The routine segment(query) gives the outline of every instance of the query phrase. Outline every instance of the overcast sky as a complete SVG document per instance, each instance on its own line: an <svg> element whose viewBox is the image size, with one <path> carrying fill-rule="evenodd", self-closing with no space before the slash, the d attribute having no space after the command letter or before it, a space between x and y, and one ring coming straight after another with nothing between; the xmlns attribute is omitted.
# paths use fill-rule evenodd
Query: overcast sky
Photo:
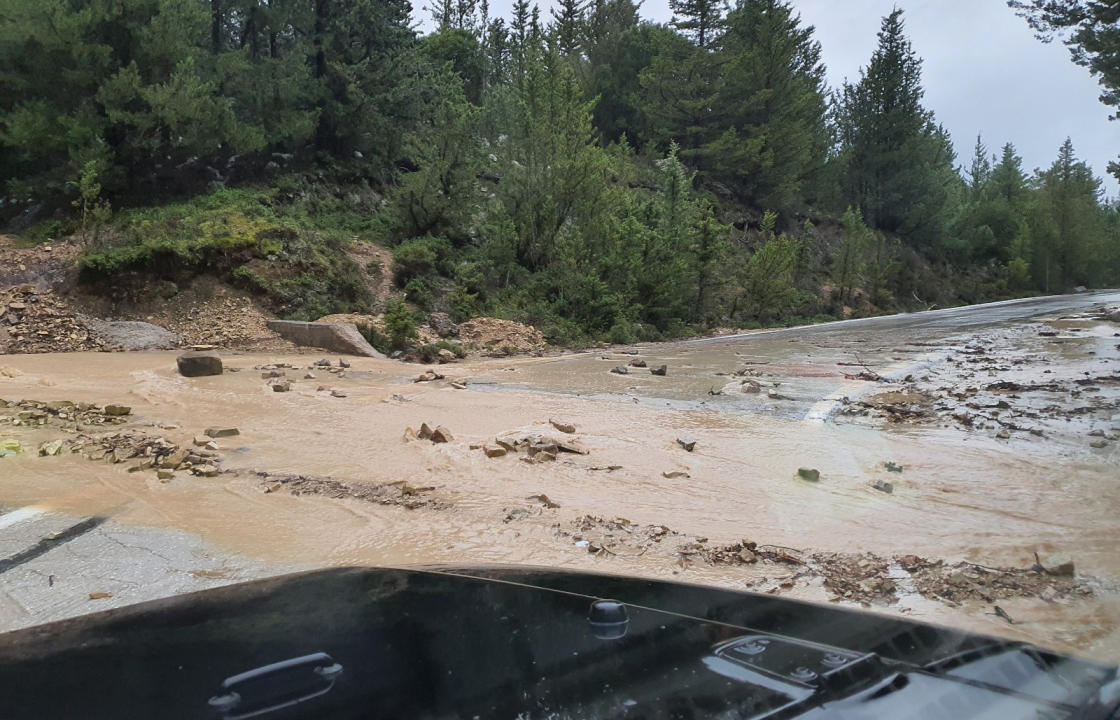
<svg viewBox="0 0 1120 720"><path fill-rule="evenodd" d="M792 0L806 24L814 24L831 85L838 87L845 78L855 81L874 48L880 19L896 5L905 11L906 30L918 55L924 59L923 74L926 105L950 132L957 148L959 165L969 162L977 133L981 134L990 152L995 153L1008 141L1015 143L1027 171L1050 165L1064 139L1071 136L1079 158L1086 159L1105 182L1106 195L1113 197L1119 192L1116 181L1106 173L1107 162L1120 154L1120 122L1108 122L1109 110L1098 101L1099 87L1086 70L1070 62L1067 48L1058 43L1040 44L1024 21L1014 15L1003 0ZM661 22L671 19L667 0L646 0L641 6L642 17ZM508 17L511 0L490 0L492 16ZM548 17L549 0L541 0L542 16ZM414 0L418 16L427 15Z"/></svg>

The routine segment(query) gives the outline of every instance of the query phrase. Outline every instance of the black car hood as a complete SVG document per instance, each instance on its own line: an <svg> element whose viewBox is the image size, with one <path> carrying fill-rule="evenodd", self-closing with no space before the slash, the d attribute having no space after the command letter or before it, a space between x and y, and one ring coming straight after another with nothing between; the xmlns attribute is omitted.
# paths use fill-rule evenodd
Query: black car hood
<svg viewBox="0 0 1120 720"><path fill-rule="evenodd" d="M296 574L151 602L0 635L0 715L7 718L523 718L971 718L1114 718L1118 685L1116 669L1022 645L906 621L768 596L630 578L519 568L433 568L408 570L355 568Z"/></svg>

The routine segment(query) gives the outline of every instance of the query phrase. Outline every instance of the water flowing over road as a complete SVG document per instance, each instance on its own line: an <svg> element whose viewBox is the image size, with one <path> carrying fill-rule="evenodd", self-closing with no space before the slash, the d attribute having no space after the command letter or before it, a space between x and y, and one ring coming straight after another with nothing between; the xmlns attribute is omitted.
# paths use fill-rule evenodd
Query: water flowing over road
<svg viewBox="0 0 1120 720"><path fill-rule="evenodd" d="M1025 300L674 343L650 344L541 358L490 359L432 367L447 377L416 383L419 366L372 359L349 359L349 369L310 367L321 355L226 354L223 376L184 379L175 372L174 354L129 352L0 357L0 441L17 440L25 452L0 458L0 630L181 592L307 567L352 564L510 563L559 566L677 579L842 603L1013 637L1113 661L1120 660L1120 470L1120 314L1120 292ZM214 477L145 468L142 455L115 463L113 446L203 448L194 438L212 426L238 427L240 435L213 440ZM59 416L59 402L131 407L123 421L94 426ZM414 436L424 423L449 429L452 441L438 444ZM292 391L274 393L265 374L289 378ZM66 450L40 456L37 449L58 439ZM56 403L40 410L16 402Z"/></svg>

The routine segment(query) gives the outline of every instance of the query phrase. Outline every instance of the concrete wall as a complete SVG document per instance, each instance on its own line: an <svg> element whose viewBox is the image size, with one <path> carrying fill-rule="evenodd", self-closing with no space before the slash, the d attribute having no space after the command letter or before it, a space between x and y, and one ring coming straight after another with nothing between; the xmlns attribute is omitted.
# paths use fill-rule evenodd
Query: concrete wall
<svg viewBox="0 0 1120 720"><path fill-rule="evenodd" d="M386 357L370 345L361 335L353 323L328 323L276 320L267 322L268 328L276 332L282 337L300 346L313 347L344 354L381 358Z"/></svg>

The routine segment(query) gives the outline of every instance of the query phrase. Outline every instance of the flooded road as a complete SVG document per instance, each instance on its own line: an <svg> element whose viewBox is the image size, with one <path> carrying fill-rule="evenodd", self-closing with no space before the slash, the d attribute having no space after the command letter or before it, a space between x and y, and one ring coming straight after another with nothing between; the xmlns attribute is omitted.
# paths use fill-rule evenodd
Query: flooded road
<svg viewBox="0 0 1120 720"><path fill-rule="evenodd" d="M58 530L29 524L53 518L61 528L93 516L104 520L81 541L109 546L131 533L139 567L153 546L161 549L161 585L98 564L95 544L75 561L72 549L50 548L0 573L0 627L9 628L222 582L317 566L510 563L559 566L675 579L850 604L1034 642L1111 661L1120 661L1120 456L1113 418L1120 410L1120 326L1100 313L1120 306L1120 293L1039 299L677 343L655 344L546 358L491 359L434 367L446 378L415 383L422 366L359 358L346 370L311 366L321 355L225 355L225 375L185 379L175 372L174 353L1 356L0 370L0 440L16 439L26 451L0 460L0 550L10 558ZM116 433L191 449L205 428L238 427L239 435L213 440L221 471L211 478L180 471L163 478L135 461L87 460L89 442ZM43 424L21 421L19 401L125 404L131 411L120 424L78 427L49 413ZM39 457L40 444L90 436L78 450ZM450 443L415 439L423 423L450 431ZM1049 570L1072 560L1076 574L1027 572L1036 561ZM289 378L291 392L273 392L268 374ZM798 477L800 467L819 471L817 482ZM568 442L584 454L547 449ZM89 593L113 593L94 604ZM696 441L690 453L677 440ZM664 363L665 377L648 372Z"/></svg>

